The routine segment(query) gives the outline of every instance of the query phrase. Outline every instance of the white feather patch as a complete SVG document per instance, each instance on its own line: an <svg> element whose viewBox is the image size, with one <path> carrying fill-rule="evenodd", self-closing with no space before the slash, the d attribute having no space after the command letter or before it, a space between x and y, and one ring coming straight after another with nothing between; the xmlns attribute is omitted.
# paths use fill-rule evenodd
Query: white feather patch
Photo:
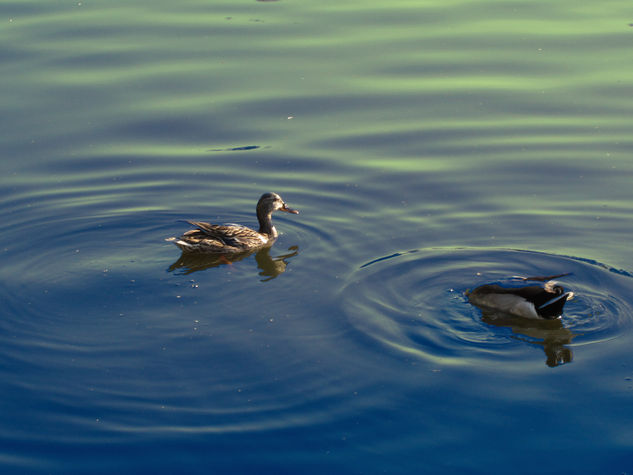
<svg viewBox="0 0 633 475"><path fill-rule="evenodd" d="M475 294L470 294L469 298L472 303L480 306L498 310L510 314L526 318L536 319L540 319L533 304L518 296L510 294L491 294L479 295Z"/></svg>

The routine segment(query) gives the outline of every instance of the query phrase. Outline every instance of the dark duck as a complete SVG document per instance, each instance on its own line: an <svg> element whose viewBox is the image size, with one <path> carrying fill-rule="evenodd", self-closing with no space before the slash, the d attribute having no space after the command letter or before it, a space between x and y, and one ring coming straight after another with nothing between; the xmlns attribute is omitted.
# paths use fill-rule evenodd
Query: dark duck
<svg viewBox="0 0 633 475"><path fill-rule="evenodd" d="M486 284L466 292L470 303L483 309L492 310L506 314L525 318L553 320L561 316L565 303L573 297L573 292L566 291L560 284L552 279L564 276L569 274L562 274L557 276L520 278L524 281L541 281L545 283L515 287L504 287L498 284Z"/></svg>
<svg viewBox="0 0 633 475"><path fill-rule="evenodd" d="M279 234L272 223L272 212L281 211L293 214L298 214L298 210L290 209L277 193L265 193L260 198L257 204L256 211L259 224L258 231L237 224L219 225L196 221L186 221L197 228L188 231L178 238L172 237L166 240L172 242L184 252L191 253L241 254L272 245Z"/></svg>

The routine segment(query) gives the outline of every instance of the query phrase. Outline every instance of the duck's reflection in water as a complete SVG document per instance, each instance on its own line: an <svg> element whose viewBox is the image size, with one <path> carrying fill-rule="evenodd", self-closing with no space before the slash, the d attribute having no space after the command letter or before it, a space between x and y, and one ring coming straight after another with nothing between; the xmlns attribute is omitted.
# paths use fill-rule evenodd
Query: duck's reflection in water
<svg viewBox="0 0 633 475"><path fill-rule="evenodd" d="M247 252L238 254L204 254L182 253L178 260L172 264L168 269L169 272L179 271L185 275L215 267L226 265L230 265L236 262L240 261L253 254L253 252ZM299 251L297 246L290 246L287 253L274 257L270 255L271 247L266 247L259 250L255 253L255 259L260 270L259 275L263 277L262 281L268 281L273 279L284 272L288 264L287 260L297 255Z"/></svg>
<svg viewBox="0 0 633 475"><path fill-rule="evenodd" d="M266 278L260 279L265 282L273 279L279 275L285 272L288 263L286 260L298 255L298 246L292 246L288 248L288 253L273 257L270 256L270 248L263 249L256 253L255 259L260 270L259 275Z"/></svg>
<svg viewBox="0 0 633 475"><path fill-rule="evenodd" d="M540 320L509 316L506 314L490 311L483 311L482 319L485 323L496 326L510 328L514 334L514 338L535 345L542 347L546 355L546 364L550 367L554 367L573 361L573 353L571 349L565 346L570 343L577 334L566 328L565 328L561 319L545 320Z"/></svg>

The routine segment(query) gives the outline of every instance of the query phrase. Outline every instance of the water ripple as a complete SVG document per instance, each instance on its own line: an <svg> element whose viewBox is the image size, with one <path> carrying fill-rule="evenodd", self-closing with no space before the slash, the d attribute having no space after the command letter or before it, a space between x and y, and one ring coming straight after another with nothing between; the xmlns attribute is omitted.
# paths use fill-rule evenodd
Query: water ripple
<svg viewBox="0 0 633 475"><path fill-rule="evenodd" d="M573 361L576 353L587 357L594 353L590 349L599 346L602 354L607 351L609 343L629 331L633 318L633 304L629 297L633 284L630 274L590 260L529 251L484 249L427 249L395 253L368 261L355 272L342 292L345 311L352 325L372 345L378 342L399 353L417 357L443 365L531 364L536 359L542 362L542 353L534 352L534 347L541 347L545 353L547 366L555 366ZM567 304L562 319L551 321L531 321L507 318L477 309L468 303L465 293L468 289L488 282L502 282L514 276L551 275L568 272L572 274L559 280L577 296Z"/></svg>

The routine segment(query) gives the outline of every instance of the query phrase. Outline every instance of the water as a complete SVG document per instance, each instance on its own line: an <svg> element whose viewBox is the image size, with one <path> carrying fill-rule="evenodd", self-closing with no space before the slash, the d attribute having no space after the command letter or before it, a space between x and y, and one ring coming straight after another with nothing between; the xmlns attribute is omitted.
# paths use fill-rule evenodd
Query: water
<svg viewBox="0 0 633 475"><path fill-rule="evenodd" d="M390 2L194 1L181 2L6 2L0 6L2 125L0 191L3 317L0 321L0 465L5 473L415 473L630 473L633 469L631 325L631 202L633 106L630 10L624 2ZM263 191L276 191L301 215L274 215L280 236L273 248L233 262L183 259L167 238L189 229L182 218L255 225L254 204ZM467 304L466 289L516 276L567 273L561 282L577 295L554 324L500 321Z"/></svg>

